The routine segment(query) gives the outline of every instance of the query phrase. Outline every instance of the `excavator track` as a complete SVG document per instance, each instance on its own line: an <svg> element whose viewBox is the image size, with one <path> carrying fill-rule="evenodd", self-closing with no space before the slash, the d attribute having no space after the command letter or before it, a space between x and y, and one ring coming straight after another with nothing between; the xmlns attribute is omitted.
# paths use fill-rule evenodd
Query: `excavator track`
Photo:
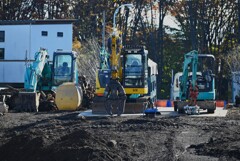
<svg viewBox="0 0 240 161"><path fill-rule="evenodd" d="M214 112L216 109L216 101L209 101L211 100L207 101L207 100L205 101L197 101L197 105L201 108L200 109L206 110L204 109L207 109L207 112L210 113L214 113ZM184 106L188 105L190 103L186 101L174 101L174 111L177 111L178 109L178 113L185 113L184 110Z"/></svg>

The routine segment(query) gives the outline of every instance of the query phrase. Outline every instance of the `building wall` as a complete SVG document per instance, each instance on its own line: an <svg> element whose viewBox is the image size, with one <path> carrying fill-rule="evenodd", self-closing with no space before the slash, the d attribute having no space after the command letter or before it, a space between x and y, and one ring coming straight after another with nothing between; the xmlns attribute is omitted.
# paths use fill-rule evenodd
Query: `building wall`
<svg viewBox="0 0 240 161"><path fill-rule="evenodd" d="M240 96L240 83L239 85L240 81L240 73L235 73L234 75L233 73L232 88L232 102L235 102L235 97L236 95Z"/></svg>
<svg viewBox="0 0 240 161"><path fill-rule="evenodd" d="M54 24L56 25L32 25L31 43L31 50L32 56L34 56L34 53L40 49L40 47L47 49L50 56L50 60L52 60L53 56L53 52L59 49L63 50L64 51L71 51L72 49L72 25L67 24L63 25L58 25ZM42 36L42 31L46 31L48 32L48 36ZM57 32L61 32L63 33L63 37L59 37L57 36ZM31 59L34 58L34 57L31 57Z"/></svg>
<svg viewBox="0 0 240 161"><path fill-rule="evenodd" d="M32 25L0 25L0 31L5 31L5 41L0 43L0 48L5 48L5 53L4 60L0 60L0 84L15 83L24 83L25 64L26 56L28 60L34 60L34 56L37 51L41 48L47 49L51 61L53 58L53 52L57 50L70 51L72 50L72 24L34 24ZM58 37L56 32L62 32L64 37ZM42 31L47 31L47 36L42 36Z"/></svg>
<svg viewBox="0 0 240 161"><path fill-rule="evenodd" d="M11 61L13 62L0 62L0 83L6 84L11 83L23 83L24 81L25 66L25 62L17 62Z"/></svg>
<svg viewBox="0 0 240 161"><path fill-rule="evenodd" d="M29 34L30 36L29 29L30 29L28 25L16 25L18 26L12 25L8 25L4 26L0 26L0 31L5 31L5 42L1 42L0 44L0 48L4 48L5 50L5 59L3 60L24 60L25 58L26 52L29 52Z"/></svg>

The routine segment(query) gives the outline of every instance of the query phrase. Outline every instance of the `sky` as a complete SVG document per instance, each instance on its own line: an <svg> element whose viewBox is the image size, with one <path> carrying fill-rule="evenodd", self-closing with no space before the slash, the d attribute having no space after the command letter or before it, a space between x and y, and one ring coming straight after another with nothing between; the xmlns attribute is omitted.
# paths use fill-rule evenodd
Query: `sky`
<svg viewBox="0 0 240 161"><path fill-rule="evenodd" d="M173 28L180 29L180 27L179 27L177 22L176 21L175 17L174 17L170 15L166 15L166 16L164 20L164 25L165 25L169 26Z"/></svg>

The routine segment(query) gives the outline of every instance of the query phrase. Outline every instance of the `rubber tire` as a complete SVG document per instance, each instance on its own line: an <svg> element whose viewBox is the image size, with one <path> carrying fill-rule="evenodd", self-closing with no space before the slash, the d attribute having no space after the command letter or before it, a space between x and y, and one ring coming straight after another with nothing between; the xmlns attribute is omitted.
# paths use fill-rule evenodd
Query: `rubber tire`
<svg viewBox="0 0 240 161"><path fill-rule="evenodd" d="M178 108L178 113L181 114L185 114L185 111L183 109L179 110Z"/></svg>
<svg viewBox="0 0 240 161"><path fill-rule="evenodd" d="M175 105L174 106L174 111L177 112L178 107Z"/></svg>
<svg viewBox="0 0 240 161"><path fill-rule="evenodd" d="M209 109L208 108L207 113L214 113L216 111L213 109Z"/></svg>
<svg viewBox="0 0 240 161"><path fill-rule="evenodd" d="M177 112L178 108L178 101L174 101L174 111Z"/></svg>

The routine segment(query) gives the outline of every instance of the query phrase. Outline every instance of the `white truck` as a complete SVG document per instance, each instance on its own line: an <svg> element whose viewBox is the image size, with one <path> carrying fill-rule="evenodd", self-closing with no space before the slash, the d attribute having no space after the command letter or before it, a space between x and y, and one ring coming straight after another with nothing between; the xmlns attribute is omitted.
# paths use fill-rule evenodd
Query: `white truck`
<svg viewBox="0 0 240 161"><path fill-rule="evenodd" d="M171 90L171 99L172 101L179 100L180 88L180 82L182 74L182 72L177 72L176 74L175 72L175 76L174 74ZM197 72L197 75L201 75L201 72ZM190 77L192 74L192 72L190 72L189 75Z"/></svg>
<svg viewBox="0 0 240 161"><path fill-rule="evenodd" d="M182 72L177 72L174 76L171 89L171 100L174 100L172 101L177 100L179 99L180 85L180 81L179 80L182 75Z"/></svg>

